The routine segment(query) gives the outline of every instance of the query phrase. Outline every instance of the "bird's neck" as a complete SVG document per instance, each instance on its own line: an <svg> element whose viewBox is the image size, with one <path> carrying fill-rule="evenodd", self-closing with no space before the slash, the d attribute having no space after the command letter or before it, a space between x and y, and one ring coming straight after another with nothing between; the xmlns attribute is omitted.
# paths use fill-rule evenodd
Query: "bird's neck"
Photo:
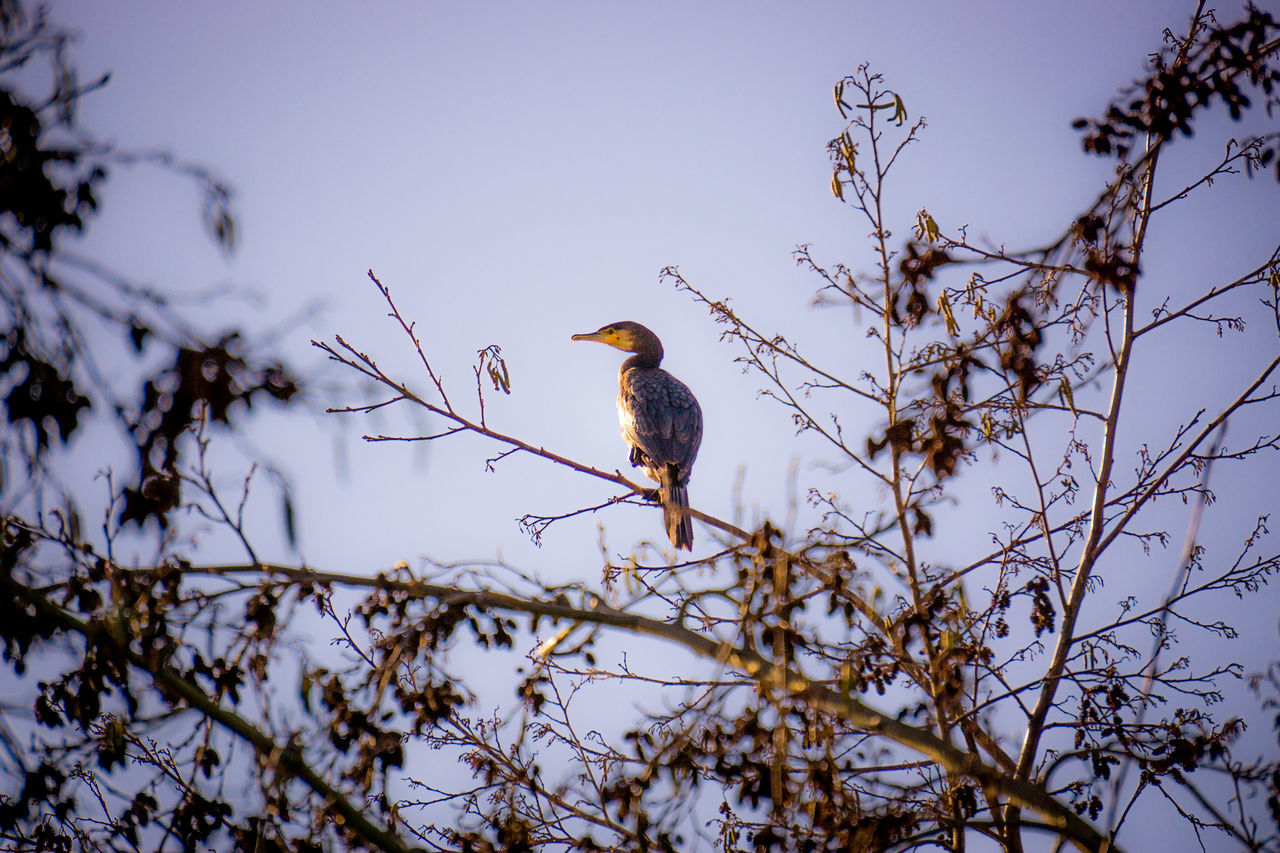
<svg viewBox="0 0 1280 853"><path fill-rule="evenodd" d="M662 358L661 353L645 352L641 352L633 355L624 361L620 370L620 375L624 374L628 371L635 368L655 368L659 366Z"/></svg>

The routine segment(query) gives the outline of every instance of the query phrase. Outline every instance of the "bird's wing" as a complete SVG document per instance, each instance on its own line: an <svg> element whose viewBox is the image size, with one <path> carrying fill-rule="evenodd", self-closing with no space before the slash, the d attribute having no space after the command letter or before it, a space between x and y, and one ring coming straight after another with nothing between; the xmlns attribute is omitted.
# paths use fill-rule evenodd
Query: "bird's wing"
<svg viewBox="0 0 1280 853"><path fill-rule="evenodd" d="M702 414L697 400L685 385L662 369L632 369L623 376L619 396L619 413L624 437L657 465L677 464L686 478L698 451L702 432Z"/></svg>

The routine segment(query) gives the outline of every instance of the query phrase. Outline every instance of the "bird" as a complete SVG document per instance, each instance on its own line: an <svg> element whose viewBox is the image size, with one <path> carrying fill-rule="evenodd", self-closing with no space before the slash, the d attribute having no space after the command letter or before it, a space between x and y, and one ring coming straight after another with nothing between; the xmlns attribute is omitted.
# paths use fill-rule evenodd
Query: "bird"
<svg viewBox="0 0 1280 853"><path fill-rule="evenodd" d="M658 336L647 327L631 320L607 324L594 332L572 335L571 341L598 341L632 354L620 367L617 406L622 436L630 448L629 458L633 467L641 467L648 478L659 484L657 496L663 508L664 524L671 543L677 549L691 550L693 539L692 520L686 511L689 507L687 487L702 437L703 421L701 408L695 396L685 384L660 367L665 352Z"/></svg>

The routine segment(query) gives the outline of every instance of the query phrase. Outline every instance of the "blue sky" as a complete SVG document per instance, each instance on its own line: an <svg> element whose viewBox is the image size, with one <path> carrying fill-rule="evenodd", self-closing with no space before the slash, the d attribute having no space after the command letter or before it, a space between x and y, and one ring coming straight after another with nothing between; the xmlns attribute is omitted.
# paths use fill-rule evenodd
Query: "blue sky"
<svg viewBox="0 0 1280 853"><path fill-rule="evenodd" d="M227 260L199 230L196 194L180 180L148 167L117 169L103 193L104 209L80 248L135 279L186 292L218 287L259 292L261 304L230 297L206 310L211 331L248 313L262 330L315 306L275 340L315 380L317 404L351 402L350 378L329 369L307 341L338 334L426 388L364 274L370 267L390 286L456 398L468 397L476 349L498 343L512 368L513 394L489 403L490 424L600 468L626 465L613 407L617 352L568 339L619 318L642 321L663 337L668 367L694 389L705 411L707 431L691 487L693 504L723 518L735 516L732 483L742 468L747 522L784 517L794 495L788 473L795 466L801 487L821 478L822 448L793 438L788 417L762 401L703 310L658 280L659 269L674 264L695 285L767 327L794 334L853 376L861 367L846 313L809 307L817 282L792 263L793 247L808 242L818 258L866 269L872 262L865 225L831 196L825 142L841 131L831 85L867 61L928 125L891 180L897 236L904 240L921 206L942 224L1018 248L1055 237L1099 190L1112 164L1082 155L1072 119L1100 113L1119 88L1141 74L1165 27L1180 28L1194 4L1169 0L1061 2L423 3L98 2L54 2L53 16L82 34L73 54L84 78L109 69L113 82L82 105L83 123L122 148L166 148L223 176L235 187L242 245ZM263 417L251 443L296 480L302 554L317 568L374 573L401 559L502 557L557 579L598 576L597 518L576 518L553 527L539 550L516 528L521 514L564 512L610 496L599 484L518 455L485 474L491 449L468 437L416 447L364 444L358 434L427 429L392 414L371 424L319 414ZM1148 277L1173 293L1234 277L1275 234L1280 208L1273 183L1238 179L1223 193L1154 235ZM1242 347L1267 346L1265 337L1224 344L1206 336L1171 340L1150 364L1178 358L1180 383L1209 390ZM639 539L661 535L656 512L621 507L604 517L611 553L628 553ZM1128 425L1132 447L1167 413L1187 415L1167 385L1139 385L1132 391L1152 422ZM275 496L263 490L259 528L267 559L290 559L278 532ZM1256 507L1277 471L1248 472L1239 499ZM1234 542L1240 533L1226 501L1206 522ZM945 544L982 542L981 529L952 523ZM1207 163L1216 151L1180 142L1187 165ZM232 544L212 540L209 559L236 559ZM990 498L974 487L965 511L985 512ZM1259 643L1275 642L1274 625L1259 619ZM86 483L101 464L96 449L83 470Z"/></svg>
<svg viewBox="0 0 1280 853"><path fill-rule="evenodd" d="M84 248L135 278L185 290L225 284L262 293L264 327L311 305L321 312L280 342L300 364L320 366L306 340L338 332L408 370L411 355L395 340L364 274L370 267L393 289L455 392L469 386L475 350L501 344L513 370L514 395L493 404L495 423L521 424L527 437L606 467L622 461L612 405L615 353L568 344L568 335L627 317L647 323L665 339L669 367L700 393L709 430L693 485L695 503L721 515L732 512L725 484L746 465L748 502L775 516L785 509L785 471L806 449L792 441L786 418L762 406L750 432L720 428L754 400L755 381L742 376L702 310L656 280L669 263L715 298L731 297L742 313L825 346L844 333L845 318L808 308L815 283L790 260L795 245L808 242L823 260L869 265L864 226L831 197L824 143L842 129L831 98L832 83L867 60L930 126L896 175L893 197L904 237L917 208L1015 247L1055 234L1100 185L1110 164L1080 155L1071 119L1100 111L1119 86L1137 76L1162 27L1182 24L1184 3L443 4L60 3L53 14L83 34L75 52L84 76L109 69L113 83L83 104L83 121L123 148L166 147L225 176L236 187L242 247L227 263L196 226L194 194L172 177L147 168L117 169ZM298 476L304 550L314 561L374 565L419 550L443 557L475 555L478 540L537 558L510 520L528 510L565 508L602 496L598 487L514 458L497 476L480 474L484 450L467 440L420 450L368 445L318 419L280 422L254 440ZM374 535L353 542L329 538L343 518ZM459 490L489 507L454 519ZM343 445L345 480L331 466L335 440ZM566 536L584 538L592 524L585 520Z"/></svg>

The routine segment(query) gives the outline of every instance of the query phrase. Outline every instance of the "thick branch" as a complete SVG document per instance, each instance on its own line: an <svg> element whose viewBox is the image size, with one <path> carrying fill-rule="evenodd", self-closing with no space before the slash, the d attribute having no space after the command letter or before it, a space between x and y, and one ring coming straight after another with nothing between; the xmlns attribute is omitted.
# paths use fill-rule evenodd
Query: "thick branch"
<svg viewBox="0 0 1280 853"><path fill-rule="evenodd" d="M316 572L311 569L265 564L187 567L183 572L216 575L260 573L284 578L291 582L385 588L450 604L463 604L610 627L675 643L700 656L735 667L761 683L785 686L790 692L868 732L878 734L930 758L952 774L971 777L1009 797L1011 801L1035 811L1083 850L1096 851L1103 849L1104 837L1070 808L1052 797L1041 787L983 762L977 755L963 751L925 729L914 728L866 704L850 694L813 681L790 667L783 667L750 649L711 637L676 624L617 609L594 596L586 607L479 589L473 590L415 580L404 580L339 573Z"/></svg>

